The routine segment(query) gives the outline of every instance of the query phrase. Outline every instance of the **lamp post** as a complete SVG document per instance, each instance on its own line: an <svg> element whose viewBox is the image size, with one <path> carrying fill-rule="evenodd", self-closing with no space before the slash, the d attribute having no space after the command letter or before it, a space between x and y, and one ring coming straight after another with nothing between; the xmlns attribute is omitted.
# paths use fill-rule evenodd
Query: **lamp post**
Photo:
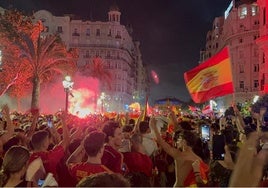
<svg viewBox="0 0 268 188"><path fill-rule="evenodd" d="M71 77L67 75L62 82L64 88L65 94L66 92L65 103L65 112L68 113L68 104L69 94L73 87L74 82L72 82Z"/></svg>
<svg viewBox="0 0 268 188"><path fill-rule="evenodd" d="M101 101L101 113L104 113L104 104L105 94L106 93L102 92L100 97Z"/></svg>

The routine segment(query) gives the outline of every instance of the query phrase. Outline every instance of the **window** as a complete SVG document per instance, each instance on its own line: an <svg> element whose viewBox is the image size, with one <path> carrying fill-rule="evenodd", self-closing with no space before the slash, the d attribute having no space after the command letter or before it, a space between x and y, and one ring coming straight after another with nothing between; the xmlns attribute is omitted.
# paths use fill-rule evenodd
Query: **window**
<svg viewBox="0 0 268 188"><path fill-rule="evenodd" d="M117 31L117 34L115 38L121 38L121 32L119 31Z"/></svg>
<svg viewBox="0 0 268 188"><path fill-rule="evenodd" d="M263 25L267 24L266 23L266 6L263 10Z"/></svg>
<svg viewBox="0 0 268 188"><path fill-rule="evenodd" d="M112 33L111 29L109 29L108 36L112 36Z"/></svg>
<svg viewBox="0 0 268 188"><path fill-rule="evenodd" d="M77 30L77 28L75 28L73 33L72 36L80 36L80 35Z"/></svg>
<svg viewBox="0 0 268 188"><path fill-rule="evenodd" d="M254 80L254 88L258 88L259 86L259 80Z"/></svg>
<svg viewBox="0 0 268 188"><path fill-rule="evenodd" d="M241 37L239 40L239 43L243 43L243 39Z"/></svg>
<svg viewBox="0 0 268 188"><path fill-rule="evenodd" d="M63 33L63 31L62 26L58 26L57 29L58 34L59 33Z"/></svg>
<svg viewBox="0 0 268 188"><path fill-rule="evenodd" d="M90 29L88 27L86 30L86 36L90 36Z"/></svg>
<svg viewBox="0 0 268 188"><path fill-rule="evenodd" d="M259 64L254 64L254 72L259 72Z"/></svg>
<svg viewBox="0 0 268 188"><path fill-rule="evenodd" d="M244 89L244 81L240 81L239 83L239 87L240 89Z"/></svg>
<svg viewBox="0 0 268 188"><path fill-rule="evenodd" d="M97 29L96 32L96 36L100 36L100 29Z"/></svg>
<svg viewBox="0 0 268 188"><path fill-rule="evenodd" d="M86 58L88 58L90 57L88 49L86 52L86 56L85 54Z"/></svg>
<svg viewBox="0 0 268 188"><path fill-rule="evenodd" d="M241 7L239 13L239 18L242 19L246 17L247 15L247 7L245 6L243 7Z"/></svg>
<svg viewBox="0 0 268 188"><path fill-rule="evenodd" d="M251 15L253 16L257 15L257 6L256 5L252 5L251 10Z"/></svg>
<svg viewBox="0 0 268 188"><path fill-rule="evenodd" d="M110 51L107 51L107 57L111 57Z"/></svg>
<svg viewBox="0 0 268 188"><path fill-rule="evenodd" d="M239 71L240 73L244 73L244 66L245 65L241 64L239 66Z"/></svg>
<svg viewBox="0 0 268 188"><path fill-rule="evenodd" d="M49 26L45 26L45 32L49 32Z"/></svg>

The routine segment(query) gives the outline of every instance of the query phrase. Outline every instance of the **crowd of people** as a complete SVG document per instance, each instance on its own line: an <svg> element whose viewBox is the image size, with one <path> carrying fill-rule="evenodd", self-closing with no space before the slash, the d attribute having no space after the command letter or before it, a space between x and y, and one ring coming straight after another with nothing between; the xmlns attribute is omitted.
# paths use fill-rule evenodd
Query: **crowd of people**
<svg viewBox="0 0 268 188"><path fill-rule="evenodd" d="M91 115L86 118L82 119L64 112L59 112L55 114L40 114L39 109L33 109L26 113L10 112L9 106L5 105L1 107L0 130L0 163L1 167L0 176L0 187L35 187L39 186L74 187L171 187L205 186L209 187L246 186L266 186L268 173L267 163L268 135L264 129L266 125L263 121L263 113L253 115L244 118L236 107L232 107L233 115L217 117L213 115L207 116L195 116L190 114L177 113L171 110L167 114L145 116L142 111L137 119L131 118L128 113L110 118L99 114ZM222 158L216 158L214 152L216 148L215 137L223 135L225 147ZM201 128L203 124L209 127L209 138L203 139Z"/></svg>

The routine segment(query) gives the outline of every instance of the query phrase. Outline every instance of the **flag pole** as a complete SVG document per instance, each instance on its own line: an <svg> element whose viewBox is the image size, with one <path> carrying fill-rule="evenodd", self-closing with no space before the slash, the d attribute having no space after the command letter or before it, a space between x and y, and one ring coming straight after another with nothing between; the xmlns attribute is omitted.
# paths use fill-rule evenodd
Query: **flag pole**
<svg viewBox="0 0 268 188"><path fill-rule="evenodd" d="M148 99L148 94L146 94L146 97L144 111L143 120L144 122L147 115L147 111Z"/></svg>

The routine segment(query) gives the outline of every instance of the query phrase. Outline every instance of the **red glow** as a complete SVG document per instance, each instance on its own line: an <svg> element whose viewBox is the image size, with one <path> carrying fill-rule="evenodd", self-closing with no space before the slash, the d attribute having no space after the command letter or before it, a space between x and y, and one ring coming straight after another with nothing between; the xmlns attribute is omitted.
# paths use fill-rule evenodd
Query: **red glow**
<svg viewBox="0 0 268 188"><path fill-rule="evenodd" d="M70 95L69 102L69 110L68 108L69 113L70 113L81 118L85 118L88 115L95 112L95 108L94 99L95 94L94 91L90 90L89 90L86 88L80 88L82 89L73 90L72 93L73 97L71 96Z"/></svg>
<svg viewBox="0 0 268 188"><path fill-rule="evenodd" d="M159 84L159 78L157 74L153 69L151 72L151 75L153 79L156 84Z"/></svg>
<svg viewBox="0 0 268 188"><path fill-rule="evenodd" d="M81 118L83 118L90 114L95 112L97 110L97 106L96 102L99 95L99 81L96 79L90 77L86 77L77 75L71 78L74 83L74 87L69 96L69 102L68 107L69 105L68 111L72 114ZM65 99L66 95L63 88L62 83L62 78L59 78L55 83L42 88L41 92L40 103L40 108L42 113L54 113L60 110L65 109Z"/></svg>

